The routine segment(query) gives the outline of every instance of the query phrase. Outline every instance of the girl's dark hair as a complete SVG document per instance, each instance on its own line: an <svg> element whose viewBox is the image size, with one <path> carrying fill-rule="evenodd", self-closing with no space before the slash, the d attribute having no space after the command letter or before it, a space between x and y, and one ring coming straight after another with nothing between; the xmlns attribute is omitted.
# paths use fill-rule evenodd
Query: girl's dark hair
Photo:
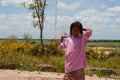
<svg viewBox="0 0 120 80"><path fill-rule="evenodd" d="M72 28L75 27L79 27L81 36L83 33L83 28L82 24L78 21L76 21L74 22L70 25L70 37L72 34Z"/></svg>

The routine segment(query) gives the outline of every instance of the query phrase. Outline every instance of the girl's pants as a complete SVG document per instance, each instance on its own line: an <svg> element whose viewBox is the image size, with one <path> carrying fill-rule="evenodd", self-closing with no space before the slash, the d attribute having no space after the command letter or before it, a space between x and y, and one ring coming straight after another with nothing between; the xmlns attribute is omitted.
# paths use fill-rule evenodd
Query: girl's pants
<svg viewBox="0 0 120 80"><path fill-rule="evenodd" d="M83 70L83 68L78 70L77 70L67 73L65 73L65 75L63 79L64 80L85 80L84 68Z"/></svg>

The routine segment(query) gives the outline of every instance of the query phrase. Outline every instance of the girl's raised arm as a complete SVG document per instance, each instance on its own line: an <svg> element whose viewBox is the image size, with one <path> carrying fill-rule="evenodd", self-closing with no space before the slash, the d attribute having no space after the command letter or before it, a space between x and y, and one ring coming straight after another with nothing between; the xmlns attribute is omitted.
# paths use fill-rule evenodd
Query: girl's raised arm
<svg viewBox="0 0 120 80"><path fill-rule="evenodd" d="M63 36L62 34L60 40L59 44L63 42L64 38L67 38L67 33L63 33Z"/></svg>
<svg viewBox="0 0 120 80"><path fill-rule="evenodd" d="M58 48L59 50L64 49L65 49L66 45L64 44L66 44L66 40L63 39L67 38L67 34L65 33L62 35L61 36Z"/></svg>
<svg viewBox="0 0 120 80"><path fill-rule="evenodd" d="M85 44L86 44L89 38L92 34L92 30L91 29L83 28L83 31L85 31L84 36L84 40Z"/></svg>

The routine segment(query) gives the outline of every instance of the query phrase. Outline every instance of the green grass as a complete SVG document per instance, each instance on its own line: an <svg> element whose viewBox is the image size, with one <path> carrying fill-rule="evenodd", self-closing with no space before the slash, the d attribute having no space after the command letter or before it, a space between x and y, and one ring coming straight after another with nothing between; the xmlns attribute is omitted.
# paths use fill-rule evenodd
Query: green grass
<svg viewBox="0 0 120 80"><path fill-rule="evenodd" d="M46 55L41 56L37 56L27 55L23 55L23 53L21 52L17 53L7 53L6 55L2 56L0 56L0 62L9 63L16 63L22 66L17 67L17 69L24 70L30 70L28 71L38 70L36 67L37 65L42 64L48 64L52 65L56 67L56 71L59 72L64 72L64 57L60 55L54 55L44 56Z"/></svg>
<svg viewBox="0 0 120 80"><path fill-rule="evenodd" d="M115 56L117 57L109 57L109 58L105 60L101 60L91 59L88 60L89 67L93 67L102 68L111 68L120 69L120 60L119 56Z"/></svg>
<svg viewBox="0 0 120 80"><path fill-rule="evenodd" d="M100 53L97 53L93 51L95 50L91 51L92 49L88 52L87 51L87 60L89 68L97 68L101 69L103 68L112 69L116 71L111 72L113 71L109 71L103 70L104 71L99 70L95 70L91 72L92 71L87 71L86 70L87 74L91 75L95 75L95 74L99 76L100 77L104 77L102 76L106 77L104 76L109 77L116 78L120 78L120 49L116 48L118 49L112 50L110 51L112 52L107 55L101 55L101 57L96 57L100 55ZM91 54L88 55L89 52ZM95 55L98 54L97 56Z"/></svg>
<svg viewBox="0 0 120 80"><path fill-rule="evenodd" d="M87 45L93 47L97 47L95 46L102 47L115 48L120 48L120 42L114 42L110 41L112 42L88 42Z"/></svg>

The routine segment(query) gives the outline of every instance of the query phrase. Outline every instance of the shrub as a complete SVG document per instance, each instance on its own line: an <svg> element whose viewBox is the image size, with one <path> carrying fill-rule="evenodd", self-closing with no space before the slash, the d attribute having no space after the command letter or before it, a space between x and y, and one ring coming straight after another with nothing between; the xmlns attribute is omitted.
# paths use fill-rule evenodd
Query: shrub
<svg viewBox="0 0 120 80"><path fill-rule="evenodd" d="M111 54L113 52L108 49L106 49L102 47L97 47L93 49L94 48L87 47L86 49L86 53L87 59L92 59L101 60L103 60L101 61L106 60Z"/></svg>
<svg viewBox="0 0 120 80"><path fill-rule="evenodd" d="M30 43L32 38L32 35L28 34L30 33L25 33L23 37L24 42L26 43Z"/></svg>

